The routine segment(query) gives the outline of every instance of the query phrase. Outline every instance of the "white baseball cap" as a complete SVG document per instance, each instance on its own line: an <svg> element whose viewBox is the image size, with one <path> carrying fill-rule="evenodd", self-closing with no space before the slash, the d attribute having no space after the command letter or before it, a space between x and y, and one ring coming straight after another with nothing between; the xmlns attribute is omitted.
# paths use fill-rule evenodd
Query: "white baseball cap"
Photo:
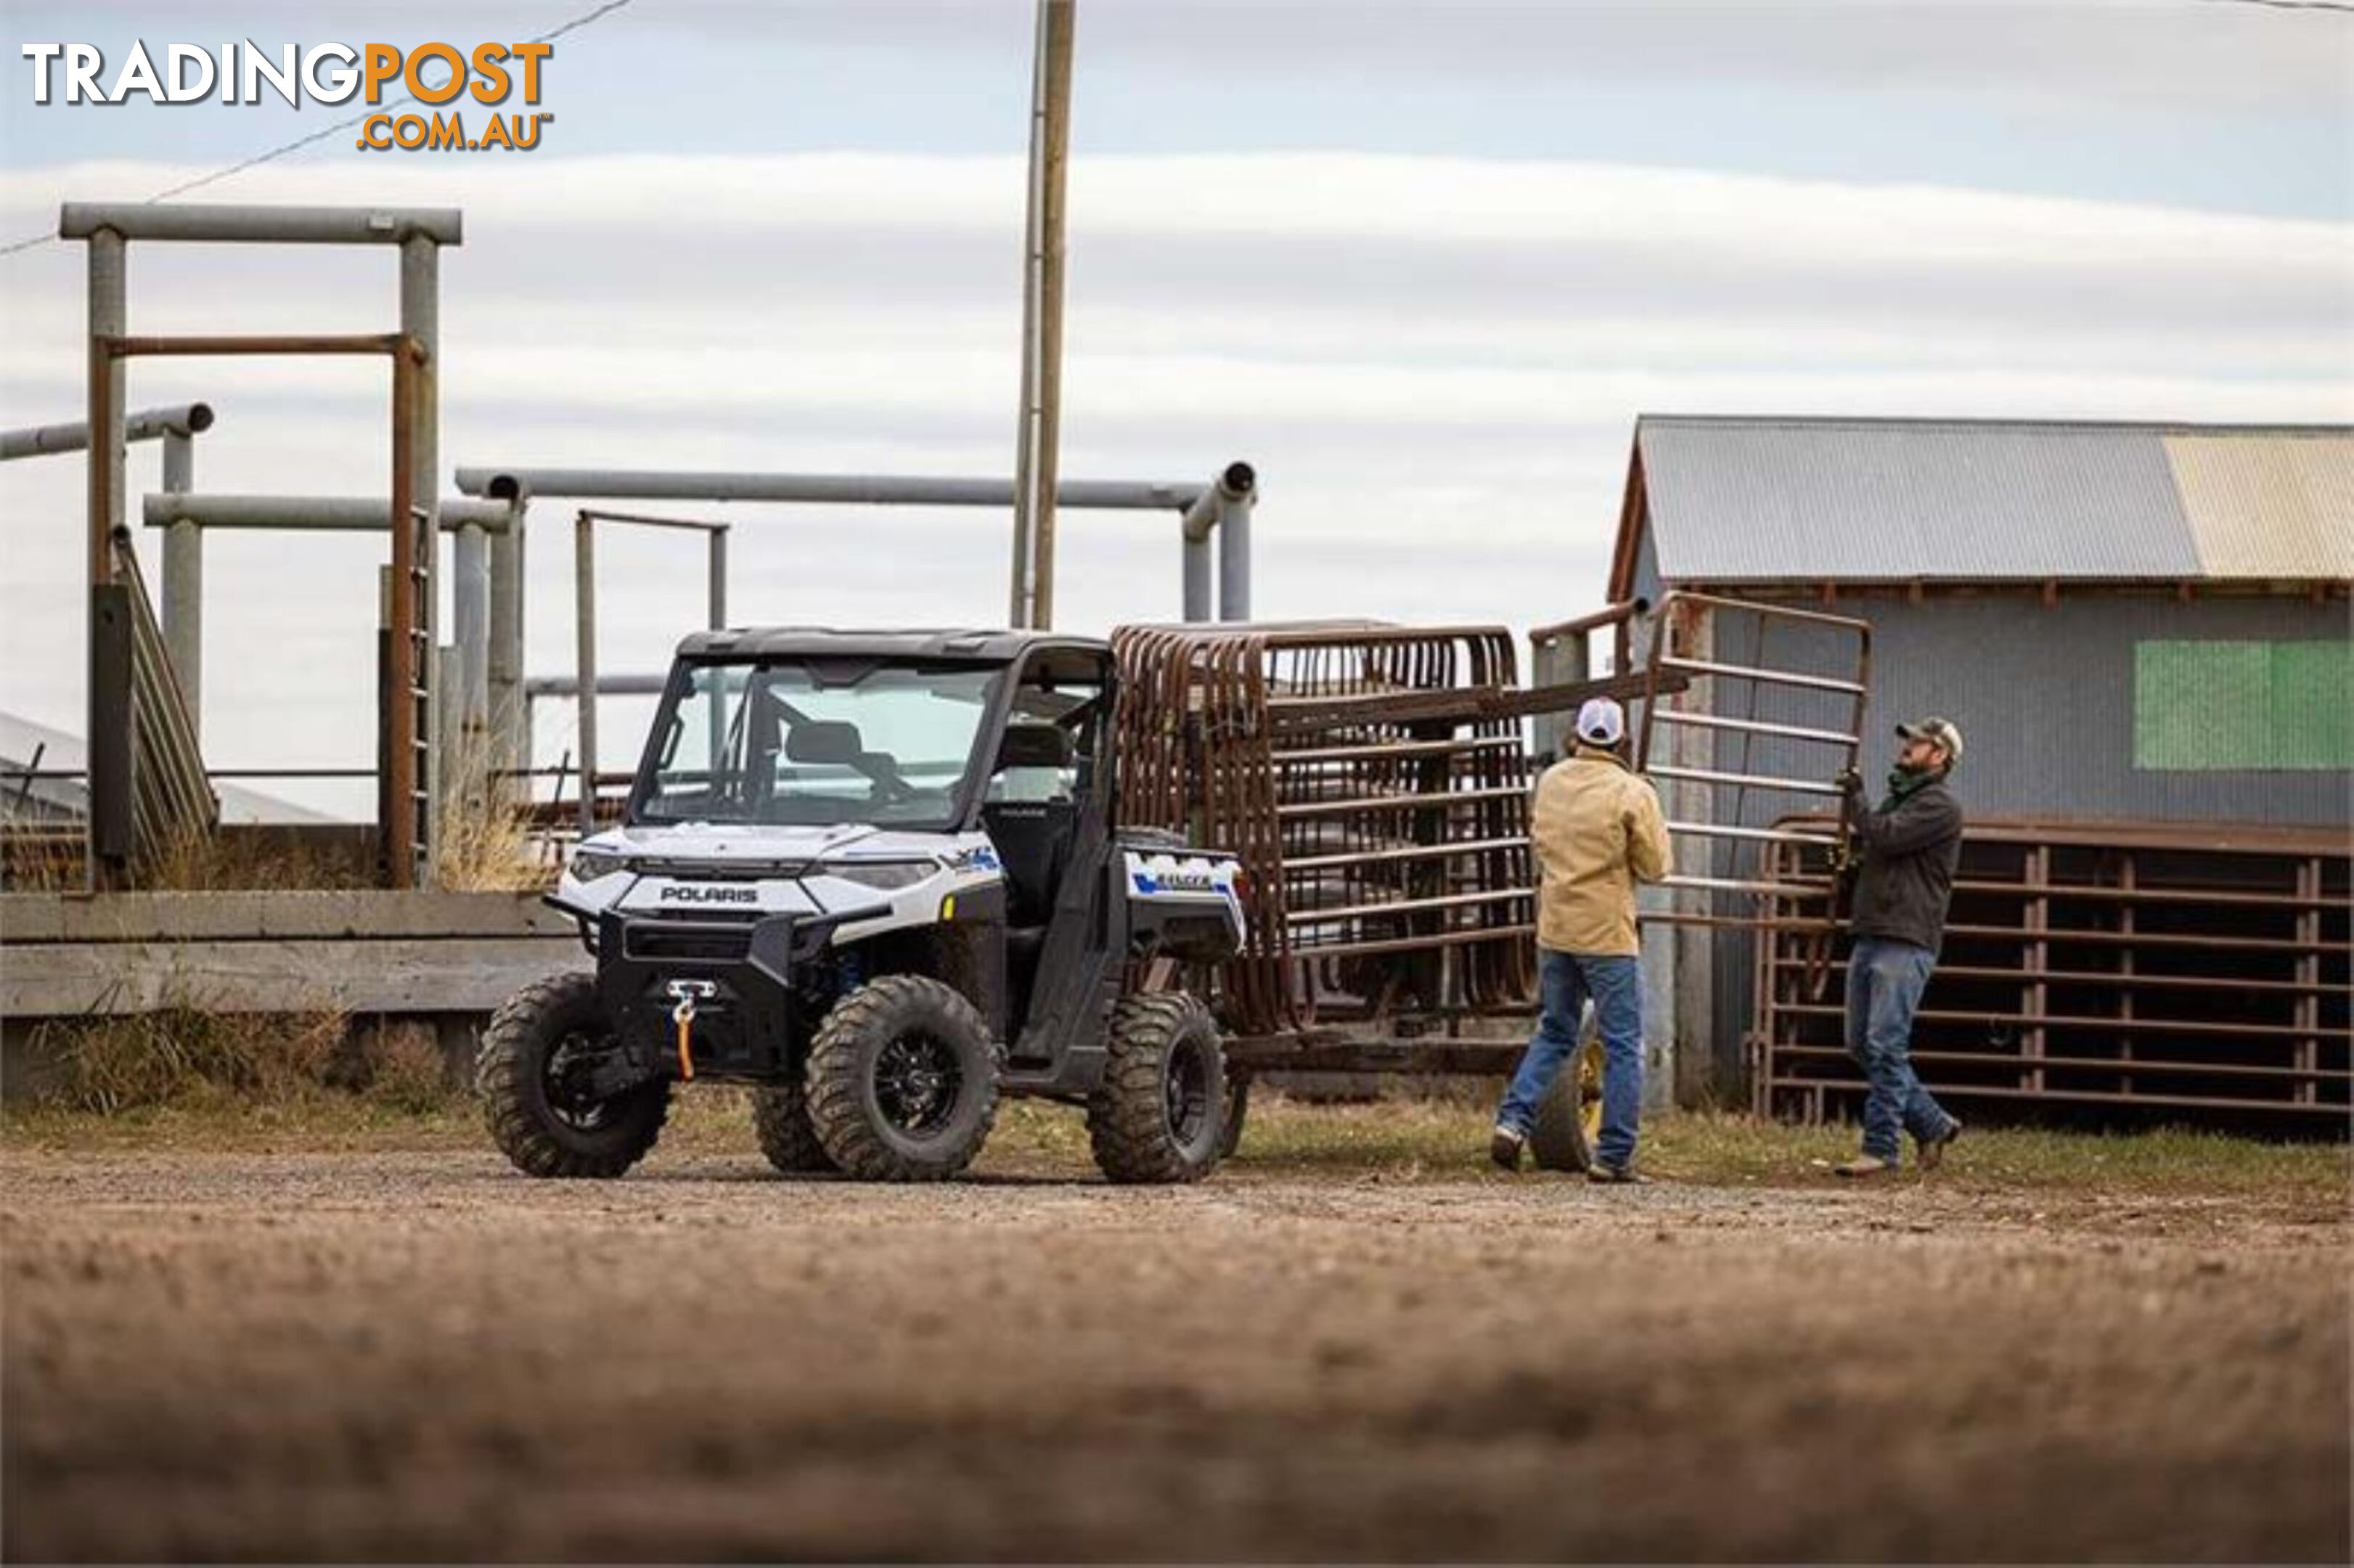
<svg viewBox="0 0 2354 1568"><path fill-rule="evenodd" d="M1614 747L1623 739L1626 732L1625 715L1619 703L1608 697L1597 697L1587 700L1578 711L1575 730L1581 740L1600 747Z"/></svg>

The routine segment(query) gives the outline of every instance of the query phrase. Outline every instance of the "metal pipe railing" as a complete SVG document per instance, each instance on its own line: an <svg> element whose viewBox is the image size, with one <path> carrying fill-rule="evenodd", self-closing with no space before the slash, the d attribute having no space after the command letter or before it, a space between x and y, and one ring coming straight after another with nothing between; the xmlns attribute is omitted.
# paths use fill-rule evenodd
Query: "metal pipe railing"
<svg viewBox="0 0 2354 1568"><path fill-rule="evenodd" d="M1528 636L1532 644L1557 641L1607 627L1620 625L1649 610L1650 602L1645 598L1638 597L1606 606L1589 614L1531 630Z"/></svg>
<svg viewBox="0 0 2354 1568"><path fill-rule="evenodd" d="M1018 489L1013 479L705 471L646 471L469 465L456 469L456 486L466 495L519 502L537 498L869 505L914 505L1012 508ZM1212 574L1208 540L1213 530L1220 535L1216 569L1221 620L1248 620L1251 596L1250 535L1257 493L1256 470L1240 460L1228 464L1208 482L1055 480L1055 504L1058 510L1173 510L1180 513L1184 548L1182 588L1185 620L1209 620Z"/></svg>
<svg viewBox="0 0 2354 1568"><path fill-rule="evenodd" d="M422 714L424 789L387 789L384 822L396 886L431 877L433 821L426 809L396 834L392 816L433 800L439 774L431 700L437 532L430 524L438 493L438 248L462 242L462 215L455 208L286 207L191 203L67 204L59 209L59 238L85 240L90 412L82 437L88 447L89 577L92 599L90 743L92 765L89 867L92 885L104 885L116 870L101 823L127 795L133 781L118 774L116 740L106 732L98 605L113 590L108 543L126 522L125 440L135 432L124 408L125 355L384 353L393 357L393 493L386 513L398 563L394 595L417 615L404 620L390 662L407 679L402 691L385 690L381 730L387 735ZM372 339L320 335L132 337L127 331L127 249L132 241L395 245L400 249L398 333ZM197 691L202 536L195 528L175 527L166 541L164 623L168 658L192 703ZM210 408L191 404L180 421L185 429L165 429L167 493L192 487L185 436L210 422ZM411 746L385 748L388 766L407 768L419 760ZM426 526L409 521L421 506Z"/></svg>
<svg viewBox="0 0 2354 1568"><path fill-rule="evenodd" d="M1730 773L1670 766L1654 766L1649 770L1651 776L1696 783L1742 788L1754 788L1767 791L1786 791L1837 798L1843 792L1837 784L1760 775Z"/></svg>
<svg viewBox="0 0 2354 1568"><path fill-rule="evenodd" d="M122 425L122 440L131 442L193 435L210 429L215 420L215 412L207 403L197 402L141 409L125 415ZM90 424L86 419L0 432L0 461L82 450L89 447Z"/></svg>
<svg viewBox="0 0 2354 1568"><path fill-rule="evenodd" d="M188 523L203 529L310 531L323 532L379 532L389 528L392 511L390 500L377 497L165 493L143 497L143 522L152 528ZM473 501L443 502L439 510L439 524L445 533L465 527L493 535L504 531L512 522L514 508L505 503Z"/></svg>
<svg viewBox="0 0 2354 1568"><path fill-rule="evenodd" d="M1850 747L1856 745L1861 736L1842 732L1716 715L1696 710L1664 708L1655 715L1657 724L1699 727Z"/></svg>
<svg viewBox="0 0 2354 1568"><path fill-rule="evenodd" d="M66 203L61 207L58 237L64 239L90 238L109 231L124 240L196 242L323 244L402 244L413 237L452 246L462 242L462 209L175 203Z"/></svg>
<svg viewBox="0 0 2354 1568"><path fill-rule="evenodd" d="M461 493L492 498L645 500L852 504L1011 507L1014 494L1012 480L854 474L461 466L454 472ZM1202 483L1059 481L1057 505L1078 508L1183 511L1210 487Z"/></svg>
<svg viewBox="0 0 2354 1568"><path fill-rule="evenodd" d="M599 522L701 533L706 536L706 624L711 630L724 628L726 620L726 538L732 524L710 520L653 515L583 508L576 518L576 673L571 691L578 702L578 736L583 777L595 779L599 765L598 697L610 690L596 673L595 527ZM579 809L583 835L594 832L595 791L592 788L582 791ZM716 702L712 706L715 750L724 719Z"/></svg>
<svg viewBox="0 0 2354 1568"><path fill-rule="evenodd" d="M1660 660L1660 667L1696 674L1737 679L1855 695L1862 695L1867 689L1861 683L1785 671L1734 665L1686 658L1671 657Z"/></svg>

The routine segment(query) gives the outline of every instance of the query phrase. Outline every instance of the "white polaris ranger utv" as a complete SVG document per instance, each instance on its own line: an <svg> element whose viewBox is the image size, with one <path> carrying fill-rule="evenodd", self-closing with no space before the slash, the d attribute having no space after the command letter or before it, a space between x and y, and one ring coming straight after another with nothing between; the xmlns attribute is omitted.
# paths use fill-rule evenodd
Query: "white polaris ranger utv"
<svg viewBox="0 0 2354 1568"><path fill-rule="evenodd" d="M1040 1096L1086 1107L1096 1160L1115 1181L1193 1181L1219 1160L1226 1098L1221 1033L1202 997L1172 986L1235 954L1245 937L1237 860L1157 830L1119 828L1112 739L1113 666L1105 643L1049 633L778 630L702 632L682 643L620 827L581 843L549 903L576 918L597 968L527 987L497 1012L482 1045L476 1079L493 1136L519 1169L542 1177L619 1176L654 1145L674 1086L694 1077L751 1084L760 1145L779 1170L897 1181L938 1180L965 1169L986 1139L1001 1094Z"/></svg>

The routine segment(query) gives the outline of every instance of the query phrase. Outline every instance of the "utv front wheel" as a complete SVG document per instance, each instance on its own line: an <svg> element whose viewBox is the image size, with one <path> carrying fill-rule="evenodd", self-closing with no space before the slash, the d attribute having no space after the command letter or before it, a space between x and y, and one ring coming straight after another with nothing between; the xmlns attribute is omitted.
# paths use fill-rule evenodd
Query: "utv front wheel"
<svg viewBox="0 0 2354 1568"><path fill-rule="evenodd" d="M1110 1023L1105 1075L1089 1106L1087 1118L1094 1156L1109 1180L1121 1183L1173 1183L1196 1181L1214 1168L1221 1159L1226 1096L1222 1039L1208 1009L1188 993L1165 992L1129 997L1119 1004Z"/></svg>
<svg viewBox="0 0 2354 1568"><path fill-rule="evenodd" d="M838 1168L854 1178L915 1182L945 1179L960 1173L975 1158L992 1127L998 1091L996 1049L986 1025L974 1007L953 988L926 977L885 976L854 991L830 1012L809 1047L806 1090L809 1115L818 1140Z"/></svg>
<svg viewBox="0 0 2354 1568"><path fill-rule="evenodd" d="M754 1126L760 1148L775 1170L787 1174L815 1174L834 1172L840 1170L821 1141L811 1118L805 1086L798 1081L755 1088L752 1099Z"/></svg>
<svg viewBox="0 0 2354 1568"><path fill-rule="evenodd" d="M669 1083L662 1078L600 1097L593 1089L596 1066L620 1047L601 1004L595 975L571 972L525 987L497 1010L484 1033L476 1063L476 1086L490 1132L514 1164L527 1174L546 1178L612 1178L623 1174L654 1146L668 1112Z"/></svg>

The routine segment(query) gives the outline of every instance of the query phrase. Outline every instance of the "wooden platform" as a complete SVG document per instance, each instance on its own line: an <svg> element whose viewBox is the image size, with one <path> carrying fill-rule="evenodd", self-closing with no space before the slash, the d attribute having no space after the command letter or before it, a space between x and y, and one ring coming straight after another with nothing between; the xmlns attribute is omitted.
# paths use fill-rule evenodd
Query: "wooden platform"
<svg viewBox="0 0 2354 1568"><path fill-rule="evenodd" d="M543 906L536 895L367 892L229 892L83 895L16 894L0 896L0 1018L10 1022L187 1009L236 1012L333 1012L387 1015L486 1013L520 987L551 973L590 965L569 920Z"/></svg>

